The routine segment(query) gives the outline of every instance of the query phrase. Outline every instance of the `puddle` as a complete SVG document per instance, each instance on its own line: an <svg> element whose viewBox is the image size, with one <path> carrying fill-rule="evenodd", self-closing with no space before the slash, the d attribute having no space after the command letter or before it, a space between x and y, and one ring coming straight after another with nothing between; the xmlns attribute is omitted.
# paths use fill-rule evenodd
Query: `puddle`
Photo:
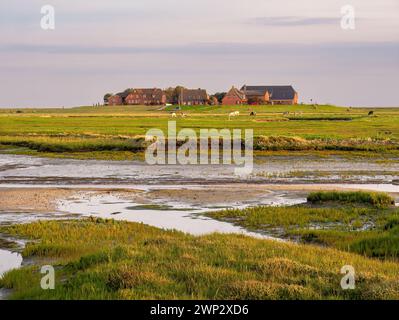
<svg viewBox="0 0 399 320"><path fill-rule="evenodd" d="M399 193L399 187L398 185L390 184L337 184L336 186L339 188L350 189L354 189L365 190L381 192L395 193Z"/></svg>
<svg viewBox="0 0 399 320"><path fill-rule="evenodd" d="M4 273L13 269L18 268L22 265L22 260L23 260L22 256L18 253L3 249L0 249L0 279L4 274Z"/></svg>
<svg viewBox="0 0 399 320"><path fill-rule="evenodd" d="M23 259L21 254L20 253L5 249L0 249L0 279L2 278L5 273L14 269L17 269L21 267ZM0 300L8 299L7 298L8 296L11 292L11 290L3 288L0 288Z"/></svg>

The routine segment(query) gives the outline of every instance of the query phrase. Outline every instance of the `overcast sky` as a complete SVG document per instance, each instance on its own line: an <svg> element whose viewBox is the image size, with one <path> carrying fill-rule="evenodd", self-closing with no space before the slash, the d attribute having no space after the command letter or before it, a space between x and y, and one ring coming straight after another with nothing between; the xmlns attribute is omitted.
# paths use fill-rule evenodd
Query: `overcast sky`
<svg viewBox="0 0 399 320"><path fill-rule="evenodd" d="M398 94L399 74L399 0L192 0L95 0L0 0L0 107L65 106L90 105L101 101L105 92L117 92L129 87L163 87L179 85L196 88L206 88L211 93L228 90L232 85L257 84L271 85L292 84L299 93L300 101L308 102L312 99L317 102L351 106L399 106ZM341 25L341 7L349 4L355 8L356 30L342 30ZM55 7L55 30L42 30L40 24L42 6L48 4Z"/></svg>

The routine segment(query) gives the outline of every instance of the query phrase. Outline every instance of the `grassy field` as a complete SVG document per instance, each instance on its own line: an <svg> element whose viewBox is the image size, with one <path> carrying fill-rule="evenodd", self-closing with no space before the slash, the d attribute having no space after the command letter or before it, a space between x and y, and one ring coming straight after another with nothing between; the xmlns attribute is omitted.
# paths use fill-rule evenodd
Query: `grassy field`
<svg viewBox="0 0 399 320"><path fill-rule="evenodd" d="M297 106L207 106L183 107L183 111L187 116L183 118L178 116L176 120L178 129L189 128L196 130L212 128L245 129L253 129L256 138L255 147L256 152L279 151L361 151L378 154L386 152L399 155L399 109L375 109L373 116L368 116L369 109L361 109L323 106L299 105ZM26 148L13 151L25 153L52 153L71 157L102 158L100 152L105 152L104 158L112 157L110 153L120 151L138 153L145 147L136 143L150 128L159 128L167 132L167 125L174 107L163 109L159 107L128 106L118 107L82 107L70 109L0 109L0 145L11 147ZM234 110L240 110L240 116L229 121L228 113ZM118 154L115 159L129 157L129 153L122 156ZM249 115L252 110L258 113L255 118ZM97 154L83 156L84 152ZM284 116L285 111L290 111L290 115Z"/></svg>
<svg viewBox="0 0 399 320"><path fill-rule="evenodd" d="M399 259L399 210L393 206L394 200L386 194L366 192L319 192L308 195L309 204L286 207L257 207L240 210L227 210L208 213L209 217L231 222L249 229L287 238L298 240L305 243L311 243L335 248L346 251L358 253L370 257L376 257L382 259Z"/></svg>
<svg viewBox="0 0 399 320"><path fill-rule="evenodd" d="M208 236L194 237L179 232L165 231L140 224L98 219L87 219L75 221L50 221L0 228L1 232L34 240L26 246L23 255L32 260L34 264L7 273L0 281L0 286L13 289L11 298L18 299L399 299L399 263L377 260L334 249L257 239L238 235L227 235L213 234ZM41 290L40 285L40 265L53 264L56 269L56 290ZM340 285L341 277L340 270L345 265L352 265L356 272L356 290L343 290Z"/></svg>

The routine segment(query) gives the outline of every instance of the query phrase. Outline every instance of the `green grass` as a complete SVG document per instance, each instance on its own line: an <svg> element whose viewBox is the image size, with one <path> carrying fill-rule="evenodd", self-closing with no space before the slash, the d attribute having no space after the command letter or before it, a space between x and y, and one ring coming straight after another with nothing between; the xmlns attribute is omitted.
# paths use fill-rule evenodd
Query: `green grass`
<svg viewBox="0 0 399 320"><path fill-rule="evenodd" d="M322 191L318 192L314 192L309 194L306 200L311 203L337 202L341 203L366 204L374 206L378 208L384 208L394 206L395 202L393 198L385 193L372 192L358 191L354 192L332 191Z"/></svg>
<svg viewBox="0 0 399 320"><path fill-rule="evenodd" d="M281 237L297 240L301 242L310 243L332 247L345 251L354 252L371 257L377 257L383 259L399 259L399 210L391 206L392 199L385 194L365 193L350 193L344 192L339 194L326 192L321 194L317 193L311 194L310 198L314 199L317 207L310 205L301 205L286 207L256 207L239 210L227 210L213 212L206 214L213 218L234 223L248 229Z"/></svg>
<svg viewBox="0 0 399 320"><path fill-rule="evenodd" d="M57 153L74 152L112 151L121 151L140 152L144 151L147 144L143 138L117 138L109 139L88 137L84 138L66 137L11 137L0 137L0 143L4 146L20 147L41 152Z"/></svg>
<svg viewBox="0 0 399 320"><path fill-rule="evenodd" d="M310 152L323 151L365 152L378 154L387 153L398 154L399 148L399 109L377 109L373 117L367 116L369 109L352 109L330 106L297 105L296 106L207 106L183 107L183 111L188 117L172 119L170 115L174 107L169 107L165 110L159 110L159 107L131 106L101 107L83 107L68 109L18 109L0 110L0 145L13 147L22 146L38 152L59 154L66 153L125 151L137 152L136 148L132 148L130 141L144 136L150 128L159 128L166 133L169 120L177 120L177 129L192 128L198 133L200 129L254 129L256 151L306 151ZM240 116L229 121L227 114L233 110L240 110ZM286 111L295 112L301 116L283 116ZM249 113L256 110L257 116L252 118Z"/></svg>
<svg viewBox="0 0 399 320"><path fill-rule="evenodd" d="M1 228L1 232L36 240L27 244L23 253L24 257L32 259L35 264L8 272L0 282L0 286L13 289L11 298L16 299L399 299L399 264L395 262L381 261L333 249L256 239L239 235L225 235L215 234L198 237L190 236L179 232L165 231L141 224L98 219L86 219L73 221L49 221ZM40 290L40 265L51 264L56 268L56 290ZM356 272L356 289L344 291L340 286L340 269L345 265L352 265Z"/></svg>

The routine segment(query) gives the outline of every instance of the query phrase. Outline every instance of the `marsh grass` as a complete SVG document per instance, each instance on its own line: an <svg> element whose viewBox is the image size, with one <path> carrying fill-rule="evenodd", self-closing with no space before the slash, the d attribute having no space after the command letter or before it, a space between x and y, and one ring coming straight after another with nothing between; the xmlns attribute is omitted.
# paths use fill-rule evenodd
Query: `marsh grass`
<svg viewBox="0 0 399 320"><path fill-rule="evenodd" d="M37 155L53 157L67 157L85 159L104 159L127 160L138 155L142 155L151 142L145 141L144 137L96 137L91 135L87 136L42 136L0 136L0 149L5 151L8 146L10 153L17 153L31 155ZM338 139L306 139L298 137L268 136L255 137L253 147L255 152L261 153L267 151L272 151L276 152L283 151L333 151L356 152L370 152L374 153L397 152L399 149L399 145L390 140ZM243 138L241 144L243 151L245 147L245 142ZM185 141L178 141L176 145L181 146ZM222 148L222 139L220 142L220 148Z"/></svg>
<svg viewBox="0 0 399 320"><path fill-rule="evenodd" d="M49 221L1 228L1 232L37 240L28 244L22 255L34 260L37 264L8 272L0 282L0 286L13 289L13 299L395 299L399 299L398 263L375 260L333 249L256 239L239 235L224 235L218 234L196 237L173 231L166 231L136 223L119 222L94 218L76 221ZM40 265L49 262L56 266L56 290L40 290ZM353 265L356 270L357 287L352 291L345 291L340 288L341 267L347 264Z"/></svg>
<svg viewBox="0 0 399 320"><path fill-rule="evenodd" d="M48 153L88 152L99 151L124 151L139 152L145 150L146 144L143 138L135 138L127 139L117 138L113 139L93 138L81 138L59 137L45 137L0 137L0 143L4 146L10 146L26 148L39 152Z"/></svg>
<svg viewBox="0 0 399 320"><path fill-rule="evenodd" d="M399 259L399 213L397 209L391 208L392 200L387 194L362 193L360 194L343 192L344 195L327 192L325 193L317 193L313 195L316 205L302 205L287 207L256 207L244 209L226 210L207 213L210 217L224 221L228 221L251 230L281 237L293 239L300 242L309 243L332 247L346 251L355 252L366 256L384 259Z"/></svg>
<svg viewBox="0 0 399 320"><path fill-rule="evenodd" d="M311 203L319 203L331 202L359 204L371 205L378 208L386 208L395 205L395 201L392 197L385 193L372 192L358 191L354 192L334 191L321 191L319 192L313 192L308 195L307 201Z"/></svg>
<svg viewBox="0 0 399 320"><path fill-rule="evenodd" d="M360 152L378 153L387 152L397 152L399 148L399 130L397 124L399 120L399 112L395 109L380 109L375 117L367 117L369 109L351 109L329 106L298 105L294 106L208 106L182 107L188 117L175 119L177 124L177 130L190 127L198 133L200 129L253 129L255 138L254 147L255 151L340 151L349 153ZM167 133L168 121L172 120L170 114L174 107L163 110L158 107L130 106L119 106L115 107L84 107L69 109L21 109L21 113L16 113L16 110L0 110L0 145L13 147L17 146L45 154L83 153L100 152L139 152L146 146L136 137L143 137L150 128L158 128ZM294 112L302 112L303 116L289 120L282 114L287 111ZM238 107L241 115L230 122L227 118L227 114ZM252 110L258 112L256 117L248 116ZM341 121L348 118L352 121Z"/></svg>

